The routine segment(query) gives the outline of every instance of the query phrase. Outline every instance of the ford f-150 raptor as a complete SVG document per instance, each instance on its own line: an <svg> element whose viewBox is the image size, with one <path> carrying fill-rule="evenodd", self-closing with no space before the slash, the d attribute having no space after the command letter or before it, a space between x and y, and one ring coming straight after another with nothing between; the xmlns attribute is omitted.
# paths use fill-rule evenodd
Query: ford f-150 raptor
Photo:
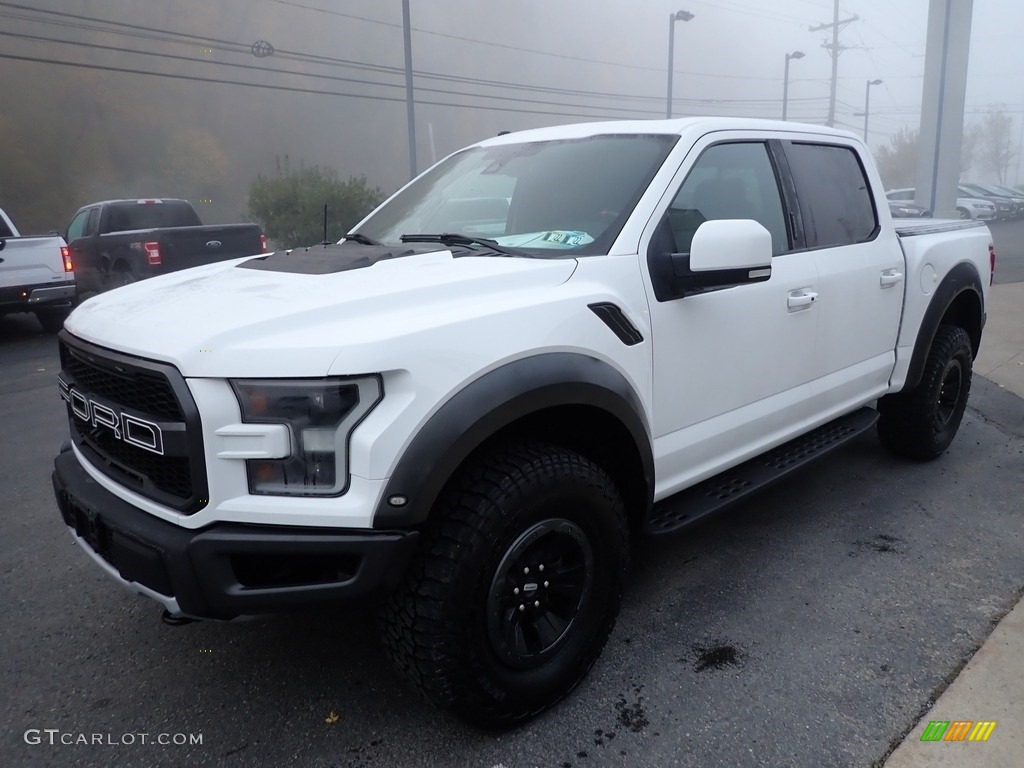
<svg viewBox="0 0 1024 768"><path fill-rule="evenodd" d="M984 224L923 219L894 226L870 152L855 135L815 126L744 119L690 119L572 125L498 136L452 154L395 193L338 243L235 260L159 277L83 302L61 332L59 391L69 415L71 438L55 461L53 483L61 513L75 540L113 578L162 604L169 619L224 619L380 595L384 643L400 670L433 701L474 722L499 726L527 719L564 697L594 664L616 619L633 536L677 532L873 426L891 452L928 461L946 452L964 415L996 256Z"/></svg>

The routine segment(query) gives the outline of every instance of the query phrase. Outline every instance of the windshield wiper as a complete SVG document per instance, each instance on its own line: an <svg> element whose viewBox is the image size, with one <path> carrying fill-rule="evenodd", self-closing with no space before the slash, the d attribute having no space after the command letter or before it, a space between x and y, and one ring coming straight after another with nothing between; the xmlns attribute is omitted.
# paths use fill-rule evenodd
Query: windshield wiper
<svg viewBox="0 0 1024 768"><path fill-rule="evenodd" d="M363 245L374 246L382 245L382 243L367 236L361 233L347 233L344 237L345 240L351 240Z"/></svg>
<svg viewBox="0 0 1024 768"><path fill-rule="evenodd" d="M448 246L461 245L465 246L474 245L481 245L500 254L519 257L525 257L530 255L519 250L500 245L495 240L456 233L426 234L403 234L400 238L402 243L421 242L437 242Z"/></svg>

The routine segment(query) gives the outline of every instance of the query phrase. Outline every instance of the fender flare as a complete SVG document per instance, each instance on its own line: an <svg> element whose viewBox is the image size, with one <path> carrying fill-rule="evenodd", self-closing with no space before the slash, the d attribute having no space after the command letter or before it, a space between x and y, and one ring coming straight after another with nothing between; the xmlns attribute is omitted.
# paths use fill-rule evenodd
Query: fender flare
<svg viewBox="0 0 1024 768"><path fill-rule="evenodd" d="M909 391L920 383L928 354L939 326L948 309L962 293L971 292L976 295L981 311L979 322L979 333L977 338L972 337L975 356L980 342L980 330L985 323L984 293L980 276L974 264L967 262L961 262L952 268L939 284L923 316L912 355L903 391Z"/></svg>
<svg viewBox="0 0 1024 768"><path fill-rule="evenodd" d="M654 469L652 443L640 398L622 374L606 363L580 353L545 353L506 364L473 381L455 394L434 413L415 436L400 458L375 511L373 528L391 529L418 525L424 522L445 484L475 449L504 428L522 418L546 409L563 405L584 405L600 409L618 420L628 431L640 456L649 504L653 493ZM387 501L398 494L408 500L404 506L394 506Z"/></svg>

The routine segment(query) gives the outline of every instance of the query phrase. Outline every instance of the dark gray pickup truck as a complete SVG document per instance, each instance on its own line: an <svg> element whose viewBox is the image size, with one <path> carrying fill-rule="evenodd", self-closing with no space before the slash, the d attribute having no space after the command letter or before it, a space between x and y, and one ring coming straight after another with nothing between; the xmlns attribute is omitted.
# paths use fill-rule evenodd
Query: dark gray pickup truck
<svg viewBox="0 0 1024 768"><path fill-rule="evenodd" d="M80 208L73 217L65 234L75 269L80 294L100 292L143 279L196 266L265 252L267 243L257 224L203 225L191 204L181 199L132 199L98 202Z"/></svg>

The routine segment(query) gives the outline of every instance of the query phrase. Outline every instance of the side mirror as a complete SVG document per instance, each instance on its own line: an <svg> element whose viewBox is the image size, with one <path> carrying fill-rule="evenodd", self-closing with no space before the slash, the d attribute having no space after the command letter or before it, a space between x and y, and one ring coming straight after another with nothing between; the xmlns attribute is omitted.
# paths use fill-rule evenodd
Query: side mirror
<svg viewBox="0 0 1024 768"><path fill-rule="evenodd" d="M708 220L700 225L693 237L689 254L671 254L673 280L682 294L690 294L768 280L771 275L772 247L771 235L759 222L747 219Z"/></svg>

